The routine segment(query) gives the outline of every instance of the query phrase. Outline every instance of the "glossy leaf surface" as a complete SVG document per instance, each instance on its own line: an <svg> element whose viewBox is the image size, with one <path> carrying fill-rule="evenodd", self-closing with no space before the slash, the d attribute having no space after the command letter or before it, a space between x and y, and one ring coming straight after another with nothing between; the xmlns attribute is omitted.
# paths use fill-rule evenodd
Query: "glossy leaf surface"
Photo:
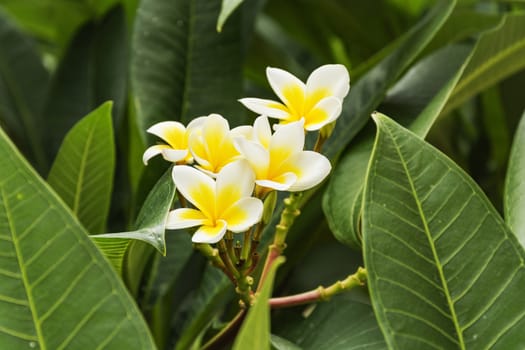
<svg viewBox="0 0 525 350"><path fill-rule="evenodd" d="M0 313L5 316L0 318L0 345L6 349L18 349L36 347L44 349L75 348L128 348L155 349L153 341L139 311L123 285L106 260L90 241L86 232L64 204L24 160L2 131L0 132Z"/></svg>
<svg viewBox="0 0 525 350"><path fill-rule="evenodd" d="M475 182L449 159L424 141L383 115L375 114L378 132L369 168L364 196L363 217L363 236L365 265L368 272L368 284L375 312L389 348L396 349L431 348L462 349L505 349L518 348L525 340L525 307L515 301L520 299L525 285L525 252Z"/></svg>

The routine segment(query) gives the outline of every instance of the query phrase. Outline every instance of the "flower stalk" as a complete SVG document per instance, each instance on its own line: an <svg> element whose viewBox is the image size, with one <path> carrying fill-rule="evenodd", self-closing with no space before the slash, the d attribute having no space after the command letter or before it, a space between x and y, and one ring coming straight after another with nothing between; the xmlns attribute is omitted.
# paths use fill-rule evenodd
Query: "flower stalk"
<svg viewBox="0 0 525 350"><path fill-rule="evenodd" d="M330 300L333 296L352 289L359 286L364 286L367 280L367 273L366 269L359 267L356 273L350 275L343 280L338 281L328 287L319 286L319 287L313 290L298 294L289 296L274 298L270 299L269 303L272 308L282 308L306 304L314 302Z"/></svg>

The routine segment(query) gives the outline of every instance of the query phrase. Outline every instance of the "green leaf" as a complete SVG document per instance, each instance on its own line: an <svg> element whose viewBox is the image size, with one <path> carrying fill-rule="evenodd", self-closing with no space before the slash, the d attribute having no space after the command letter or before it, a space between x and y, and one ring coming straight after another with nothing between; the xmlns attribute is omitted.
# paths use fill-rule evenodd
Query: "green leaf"
<svg viewBox="0 0 525 350"><path fill-rule="evenodd" d="M70 208L87 230L92 234L104 232L109 211L115 166L115 149L111 116L112 102L107 102L86 116L71 129L64 139L48 177L48 182L51 186Z"/></svg>
<svg viewBox="0 0 525 350"><path fill-rule="evenodd" d="M519 349L525 340L525 307L515 301L520 299L525 285L525 253L484 194L469 176L444 155L418 137L381 114L375 114L374 118L378 126L378 133L370 164L364 196L363 215L363 236L365 265L367 269L370 294L375 312L389 348L396 349L438 348L449 349Z"/></svg>
<svg viewBox="0 0 525 350"><path fill-rule="evenodd" d="M243 1L244 0L222 0L222 3L220 13L217 22L217 31L220 32L222 31L222 28L228 18L233 12Z"/></svg>
<svg viewBox="0 0 525 350"><path fill-rule="evenodd" d="M171 177L171 171L167 171L159 180L146 199L138 216L136 224L137 230L125 232L101 234L91 237L92 239L110 260L119 273L123 274L124 278L134 286L131 290L135 290L142 275L142 271L146 263L147 257L151 252L142 247L141 242L135 242L135 240L141 241L147 243L159 251L162 255L166 255L165 231L166 221L176 192L174 184ZM139 251L135 254L130 253L126 254L134 245ZM125 266L125 271L121 270Z"/></svg>
<svg viewBox="0 0 525 350"><path fill-rule="evenodd" d="M455 108L468 99L486 88L525 67L525 15L521 14L509 14L504 17L499 26L494 29L483 34L478 41L472 57L448 104L444 114Z"/></svg>
<svg viewBox="0 0 525 350"><path fill-rule="evenodd" d="M221 4L217 1L199 0L175 0L171 1L157 0L143 0L140 4L133 34L133 53L131 71L131 81L135 95L135 104L139 126L143 131L154 123L166 120L180 120L185 123L196 117L214 112L222 114L232 123L242 115L240 105L236 100L241 96L242 88L241 70L242 64L242 44L240 27L241 23L237 15L230 17L230 23L221 34L215 30Z"/></svg>
<svg viewBox="0 0 525 350"><path fill-rule="evenodd" d="M397 48L364 76L351 88L349 94L343 103L343 113L337 122L337 126L324 148L324 153L330 158L336 158L359 131L367 122L371 114L381 101L388 88L403 71L415 58L435 34L450 14L455 5L456 1L441 1L416 25L407 32Z"/></svg>
<svg viewBox="0 0 525 350"><path fill-rule="evenodd" d="M272 334L270 338L272 349L281 350L302 350L302 348L291 342L283 338L276 335Z"/></svg>
<svg viewBox="0 0 525 350"><path fill-rule="evenodd" d="M184 319L181 329L180 336L177 340L175 350L182 350L189 349L196 342L203 331L209 325L210 321L231 297L233 287L229 279L224 275L222 271L211 265L208 265L203 275L200 285L197 290L193 292L194 296L190 301L189 310L183 315L181 315Z"/></svg>
<svg viewBox="0 0 525 350"><path fill-rule="evenodd" d="M508 166L505 185L504 202L504 206L505 218L508 225L514 233L522 245L525 246L525 180L524 182L525 174L525 112L521 118L519 125L515 133Z"/></svg>
<svg viewBox="0 0 525 350"><path fill-rule="evenodd" d="M292 342L300 348L306 350L337 350L368 349L372 350L387 349L384 339L373 311L371 305L353 299L352 292L335 297L328 302L318 303L308 316L298 314L288 320L281 329L275 330L278 334ZM287 348L276 347L280 350Z"/></svg>
<svg viewBox="0 0 525 350"><path fill-rule="evenodd" d="M9 316L0 318L0 343L4 349L23 349L31 347L45 349L73 348L78 349L111 348L128 348L155 349L154 343L138 309L123 285L106 260L90 241L87 234L65 205L25 161L2 131L0 131L0 301L0 314Z"/></svg>
<svg viewBox="0 0 525 350"><path fill-rule="evenodd" d="M0 124L11 137L25 155L38 166L38 170L42 170L46 165L42 148L41 132L44 125L41 119L41 113L49 82L49 75L44 67L33 42L26 36L0 11Z"/></svg>
<svg viewBox="0 0 525 350"><path fill-rule="evenodd" d="M233 350L253 349L254 350L270 350L270 307L268 301L273 293L273 283L277 269L286 259L281 256L276 259L268 271L267 276L254 304L250 308L233 345Z"/></svg>
<svg viewBox="0 0 525 350"><path fill-rule="evenodd" d="M392 113L401 124L408 127L421 137L425 136L441 112L467 64L469 58L472 51L472 46L466 45L455 45L439 50L434 54L422 60L412 67L403 78L390 89L380 109ZM361 247L361 232L360 227L362 199L362 193L366 176L368 163L373 146L373 130L369 128L362 132L350 146L339 162L333 173L323 199L323 209L332 232L339 241L357 249Z"/></svg>
<svg viewBox="0 0 525 350"><path fill-rule="evenodd" d="M45 133L45 139L48 156L53 158L64 136L77 121L104 102L110 100L114 102L113 112L115 128L120 127L126 98L126 90L128 49L126 23L124 13L121 7L116 7L99 21L88 22L78 31L70 44L53 77L51 89L45 110L46 128L54 131Z"/></svg>

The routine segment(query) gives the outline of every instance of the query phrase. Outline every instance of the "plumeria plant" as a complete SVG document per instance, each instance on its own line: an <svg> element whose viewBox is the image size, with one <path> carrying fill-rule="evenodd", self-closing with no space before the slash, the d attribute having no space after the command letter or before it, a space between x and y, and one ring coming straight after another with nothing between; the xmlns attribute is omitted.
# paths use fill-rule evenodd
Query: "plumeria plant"
<svg viewBox="0 0 525 350"><path fill-rule="evenodd" d="M0 0L0 350L54 349L227 350L305 350L394 349L525 350L525 106L525 2L505 0L379 0L375 1L187 0Z"/></svg>
<svg viewBox="0 0 525 350"><path fill-rule="evenodd" d="M255 291L260 289L270 268L286 247L286 235L296 216L300 215L299 204L302 193L320 184L331 172L331 162L320 153L322 145L330 135L330 131L319 131L324 128L332 131L342 109L342 103L350 88L349 73L343 65L333 64L322 66L313 71L305 84L291 74L281 69L267 68L266 73L272 88L284 103L254 98L242 98L240 102L260 115L253 124L230 129L227 119L218 114L212 114L194 119L186 127L178 122L160 122L150 127L147 131L159 137L166 143L152 146L145 151L143 158L145 164L153 157L159 155L173 164L172 177L179 196L180 208L170 211L165 228L173 230L196 227L191 239L196 249L200 251L234 283L243 311L253 305L256 299ZM338 288L319 289L314 292L271 300L271 304L280 306L295 305L329 297L333 294L365 282L366 270L360 269L358 273L337 284ZM277 192L290 192L290 196L285 199L280 221L275 228L274 241L267 254L258 251L262 233L276 209ZM260 254L267 257L256 289L252 274L256 268ZM318 132L314 151L304 150L306 132ZM273 132L268 117L279 119Z"/></svg>

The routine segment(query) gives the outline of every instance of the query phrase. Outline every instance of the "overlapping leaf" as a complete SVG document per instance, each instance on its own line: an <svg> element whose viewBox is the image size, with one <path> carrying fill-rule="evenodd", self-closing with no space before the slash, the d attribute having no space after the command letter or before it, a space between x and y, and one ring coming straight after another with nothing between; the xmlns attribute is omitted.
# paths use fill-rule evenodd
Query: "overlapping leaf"
<svg viewBox="0 0 525 350"><path fill-rule="evenodd" d="M6 349L38 348L46 349L75 348L82 349L105 348L128 348L155 349L153 341L139 311L118 277L104 258L90 241L86 232L59 198L32 169L23 159L4 133L0 129L0 315L0 345Z"/></svg>
<svg viewBox="0 0 525 350"><path fill-rule="evenodd" d="M367 122L370 115L378 105L389 87L403 71L415 58L436 33L450 14L456 2L452 1L441 1L415 26L408 32L400 42L398 47L389 55L372 69L353 86L343 104L343 113L337 123L337 127L325 146L324 151L329 158L335 158L343 151L346 146Z"/></svg>
<svg viewBox="0 0 525 350"><path fill-rule="evenodd" d="M38 165L39 171L47 166L42 151L42 139L40 134L43 124L41 113L49 82L49 75L43 65L33 42L27 37L0 11L0 123L25 155Z"/></svg>
<svg viewBox="0 0 525 350"><path fill-rule="evenodd" d="M115 148L111 115L112 103L107 102L78 122L65 137L48 177L48 182L70 208L87 230L92 234L104 232L109 210L115 165Z"/></svg>
<svg viewBox="0 0 525 350"><path fill-rule="evenodd" d="M372 350L387 349L386 344L372 309L371 305L353 299L350 294L338 296L326 303L319 303L307 317L299 316L292 319L275 332L281 336L297 345L299 349L310 350L337 350L368 349ZM286 350L286 347L276 346L278 350Z"/></svg>
<svg viewBox="0 0 525 350"><path fill-rule="evenodd" d="M240 117L240 104L235 101L241 94L241 63L242 45L239 16L231 16L228 24L220 34L215 29L221 5L221 1L193 0L189 1L183 0L166 1L160 0L143 0L139 7L133 38L134 55L132 61L131 80L135 95L135 103L140 129L145 130L154 123L165 120L181 120L185 123L199 115L207 115L214 112L223 114L235 125L234 119Z"/></svg>
<svg viewBox="0 0 525 350"><path fill-rule="evenodd" d="M505 220L523 246L525 246L525 157L525 112L521 118L520 123L515 133L507 173L505 187L504 200Z"/></svg>
<svg viewBox="0 0 525 350"><path fill-rule="evenodd" d="M473 55L460 80L444 112L448 112L484 89L525 67L525 15L521 14L509 14L504 17L499 26L494 29L483 34L478 41Z"/></svg>
<svg viewBox="0 0 525 350"><path fill-rule="evenodd" d="M257 297L255 304L249 310L233 346L233 350L242 350L246 349L261 350L270 350L270 307L268 301L272 294L273 284L278 267L285 261L284 257L278 257L268 271L264 284Z"/></svg>
<svg viewBox="0 0 525 350"><path fill-rule="evenodd" d="M54 131L43 134L48 156L53 158L65 135L77 121L103 103L109 100L114 101L113 112L115 126L120 126L126 99L128 47L126 21L122 7L116 7L100 20L93 20L81 27L72 40L53 77L50 91L44 113L46 120L46 129Z"/></svg>
<svg viewBox="0 0 525 350"><path fill-rule="evenodd" d="M525 306L520 302L525 282L525 252L480 189L459 167L431 146L383 115L376 114L374 118L378 126L378 134L370 163L364 196L363 217L363 236L365 265L367 269L369 288L375 312L389 348L396 349L436 348L453 349L518 349L525 341Z"/></svg>

